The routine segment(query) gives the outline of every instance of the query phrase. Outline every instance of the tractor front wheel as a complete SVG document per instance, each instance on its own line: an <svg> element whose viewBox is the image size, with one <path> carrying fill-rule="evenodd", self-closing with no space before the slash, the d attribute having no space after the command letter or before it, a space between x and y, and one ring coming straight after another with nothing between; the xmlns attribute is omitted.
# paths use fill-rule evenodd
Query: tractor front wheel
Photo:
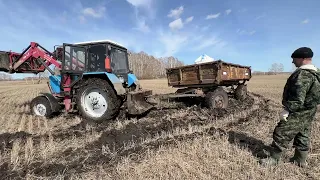
<svg viewBox="0 0 320 180"><path fill-rule="evenodd" d="M115 92L108 82L105 80L97 78L91 78L83 82L80 87L77 93L77 106L81 116L88 120L92 120L98 122L105 120L109 120L114 118L119 109L119 100Z"/></svg>
<svg viewBox="0 0 320 180"><path fill-rule="evenodd" d="M42 96L36 96L31 102L31 107L30 105L31 113L34 115L42 117L50 117L53 113L49 100L46 97Z"/></svg>

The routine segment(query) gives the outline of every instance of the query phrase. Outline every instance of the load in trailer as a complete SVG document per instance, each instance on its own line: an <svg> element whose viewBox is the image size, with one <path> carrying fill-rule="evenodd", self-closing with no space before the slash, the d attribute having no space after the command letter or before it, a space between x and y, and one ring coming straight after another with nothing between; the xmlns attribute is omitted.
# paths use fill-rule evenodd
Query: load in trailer
<svg viewBox="0 0 320 180"><path fill-rule="evenodd" d="M60 112L64 111L67 113L77 111L84 118L97 121L111 119L115 117L123 103L126 102L127 109L129 114L137 115L150 110L153 106L145 101L144 97L152 94L152 90L142 90L138 80L129 68L127 49L119 44L106 40L101 41L94 41L71 44L63 43L63 45L55 48L53 53L50 52L36 42L31 42L29 46L21 53L8 52L0 51L0 70L9 73L39 73L47 70L51 73L48 84L51 93L43 93L32 100L31 107L33 114L40 116L50 117L56 112ZM58 75L48 67L52 65L59 69Z"/></svg>

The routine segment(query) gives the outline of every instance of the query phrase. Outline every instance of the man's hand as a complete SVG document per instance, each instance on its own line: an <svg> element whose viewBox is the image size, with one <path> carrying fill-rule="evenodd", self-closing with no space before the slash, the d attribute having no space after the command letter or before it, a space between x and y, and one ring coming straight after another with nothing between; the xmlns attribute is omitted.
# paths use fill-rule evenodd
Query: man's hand
<svg viewBox="0 0 320 180"><path fill-rule="evenodd" d="M280 120L288 121L287 120L287 116L288 118L289 113L286 109L282 109L284 110L280 113Z"/></svg>

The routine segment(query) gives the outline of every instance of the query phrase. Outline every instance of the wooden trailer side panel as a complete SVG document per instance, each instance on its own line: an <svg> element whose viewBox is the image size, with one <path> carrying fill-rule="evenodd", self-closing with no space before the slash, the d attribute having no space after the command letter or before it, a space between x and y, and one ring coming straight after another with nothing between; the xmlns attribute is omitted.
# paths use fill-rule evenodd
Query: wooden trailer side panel
<svg viewBox="0 0 320 180"><path fill-rule="evenodd" d="M216 82L218 77L218 68L217 64L201 64L199 69L199 73L201 78L201 82L204 84L211 84Z"/></svg>
<svg viewBox="0 0 320 180"><path fill-rule="evenodd" d="M199 84L199 79L197 75L197 72L196 67L192 66L190 67L186 67L174 69L167 71L168 82L170 86L183 85Z"/></svg>
<svg viewBox="0 0 320 180"><path fill-rule="evenodd" d="M197 70L195 66L193 67L187 67L179 70L181 71L180 76L182 77L180 83L186 85L196 84L200 83L199 80L197 73Z"/></svg>
<svg viewBox="0 0 320 180"><path fill-rule="evenodd" d="M221 76L221 81L230 81L245 80L249 80L251 77L251 72L250 68L246 67L240 67L228 64L222 64L221 71L220 70Z"/></svg>
<svg viewBox="0 0 320 180"><path fill-rule="evenodd" d="M169 74L167 71L167 75L168 83L171 85L178 85L180 80L180 74L179 69L174 69L169 71L171 72Z"/></svg>
<svg viewBox="0 0 320 180"><path fill-rule="evenodd" d="M251 71L250 67L232 64L221 61L216 61L214 62L183 66L180 67L170 68L167 69L167 77L169 86L177 87L181 87L209 85L219 85L231 83L235 81L245 80L249 80L251 77Z"/></svg>
<svg viewBox="0 0 320 180"><path fill-rule="evenodd" d="M169 86L186 86L191 85L206 84L210 84L216 82L218 69L216 64L199 64L201 65L189 66L185 66L177 68L167 70L167 74L168 82Z"/></svg>

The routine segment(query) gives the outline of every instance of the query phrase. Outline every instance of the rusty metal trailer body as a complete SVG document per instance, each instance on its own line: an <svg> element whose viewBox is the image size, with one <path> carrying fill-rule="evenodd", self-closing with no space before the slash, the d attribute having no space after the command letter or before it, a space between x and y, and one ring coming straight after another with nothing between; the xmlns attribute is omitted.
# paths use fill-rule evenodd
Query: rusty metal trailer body
<svg viewBox="0 0 320 180"><path fill-rule="evenodd" d="M251 66L244 66L236 64L225 62L221 60L212 62L185 66L166 69L167 77L168 81L168 85L174 87L193 87L216 86L223 86L236 85L242 82L250 81L251 77Z"/></svg>
<svg viewBox="0 0 320 180"><path fill-rule="evenodd" d="M228 100L231 95L237 99L242 100L246 98L247 92L247 87L246 82L250 80L252 76L251 71L251 66L245 66L237 64L229 63L221 60L217 60L217 61L205 63L190 65L183 66L171 68L167 68L166 70L168 85L174 88L178 88L176 92L172 94L164 95L168 98L182 98L186 97L191 98L196 97L200 97L204 98L206 105L212 108L226 108L228 105ZM231 91L227 91L227 87L231 87Z"/></svg>

